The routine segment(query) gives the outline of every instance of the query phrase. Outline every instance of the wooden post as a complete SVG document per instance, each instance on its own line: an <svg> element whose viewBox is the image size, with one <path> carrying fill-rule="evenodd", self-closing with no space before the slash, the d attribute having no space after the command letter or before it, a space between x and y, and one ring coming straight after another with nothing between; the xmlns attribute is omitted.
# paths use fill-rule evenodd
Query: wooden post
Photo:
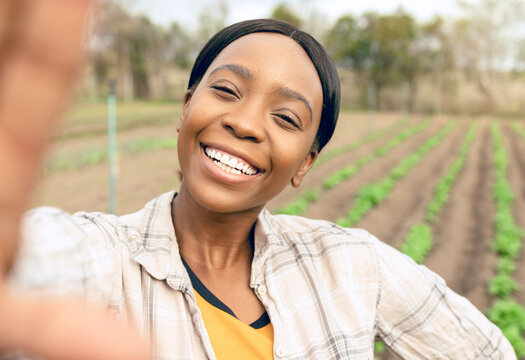
<svg viewBox="0 0 525 360"><path fill-rule="evenodd" d="M117 190L118 165L117 160L116 126L117 122L115 87L115 80L110 80L109 84L108 103L108 152L109 174L109 187L108 210L109 214L116 214Z"/></svg>

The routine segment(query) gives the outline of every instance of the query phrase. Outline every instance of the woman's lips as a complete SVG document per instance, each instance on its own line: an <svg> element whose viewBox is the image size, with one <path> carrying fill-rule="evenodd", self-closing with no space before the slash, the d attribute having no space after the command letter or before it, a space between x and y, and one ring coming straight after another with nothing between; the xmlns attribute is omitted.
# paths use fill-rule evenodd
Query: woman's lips
<svg viewBox="0 0 525 360"><path fill-rule="evenodd" d="M222 149L219 149L212 146L204 145L202 147L205 155L220 169L225 172L231 174L235 175L248 176L252 176L262 172L261 170L246 160L240 157L238 157Z"/></svg>

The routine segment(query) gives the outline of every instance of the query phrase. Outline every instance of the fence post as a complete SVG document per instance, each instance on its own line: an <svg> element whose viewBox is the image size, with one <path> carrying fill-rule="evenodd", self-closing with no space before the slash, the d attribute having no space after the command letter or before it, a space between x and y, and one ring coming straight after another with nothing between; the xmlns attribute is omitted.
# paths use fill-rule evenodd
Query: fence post
<svg viewBox="0 0 525 360"><path fill-rule="evenodd" d="M117 154L116 133L116 128L117 116L116 111L115 80L110 80L109 84L108 101L108 152L109 174L109 187L108 210L109 214L116 214L116 206L117 196L116 191L118 172Z"/></svg>
<svg viewBox="0 0 525 360"><path fill-rule="evenodd" d="M374 131L375 125L375 115L377 107L377 94L376 87L373 81L369 81L368 84L368 97L367 95L368 101L368 133L370 134Z"/></svg>

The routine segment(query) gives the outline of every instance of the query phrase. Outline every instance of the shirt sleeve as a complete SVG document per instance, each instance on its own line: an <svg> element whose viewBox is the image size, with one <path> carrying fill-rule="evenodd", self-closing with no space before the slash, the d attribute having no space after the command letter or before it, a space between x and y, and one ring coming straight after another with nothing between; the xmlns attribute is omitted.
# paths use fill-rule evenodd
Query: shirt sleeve
<svg viewBox="0 0 525 360"><path fill-rule="evenodd" d="M378 334L388 346L405 359L517 359L513 349L498 327L491 322L472 304L465 298L455 293L447 287L443 279L424 266L416 264L412 259L383 243L377 241L378 261L380 276L380 294L376 319Z"/></svg>
<svg viewBox="0 0 525 360"><path fill-rule="evenodd" d="M20 245L14 265L9 276L10 283L19 290L28 291L43 295L65 295L80 296L90 301L107 304L116 284L121 276L119 262L120 233L115 216L98 213L78 213L71 215L57 208L43 207L30 211L26 214L22 223Z"/></svg>

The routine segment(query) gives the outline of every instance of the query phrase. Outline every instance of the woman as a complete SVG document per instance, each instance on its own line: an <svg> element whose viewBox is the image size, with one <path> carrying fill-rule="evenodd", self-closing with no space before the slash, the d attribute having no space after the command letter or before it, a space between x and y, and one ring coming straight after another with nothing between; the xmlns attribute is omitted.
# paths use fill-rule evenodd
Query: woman
<svg viewBox="0 0 525 360"><path fill-rule="evenodd" d="M24 223L21 248L9 277L19 289L41 289L46 294L74 294L103 305L113 314L135 325L146 339L153 359L372 359L374 338L379 336L404 358L511 359L516 357L500 331L463 298L450 291L440 278L361 230L345 229L327 222L287 216L272 216L263 207L290 183L297 187L332 134L339 110L339 84L335 68L320 44L308 35L278 20L253 20L232 25L216 34L201 51L192 71L178 128L178 154L183 178L178 192L166 193L148 203L142 211L120 217L94 213L79 213L71 216L56 209L44 208L30 212ZM72 348L65 356L58 335L51 337L51 346L22 338L24 326L16 337L0 330L0 348L22 348L30 352L59 358L80 357ZM104 340L110 351L100 346L87 350L92 358L103 358L115 347L122 358L140 358L140 348L129 340L134 334L121 335L114 341L95 339L94 330L73 336L80 346ZM14 295L4 295L4 313L16 327L24 321L6 312L14 302ZM106 320L82 319L97 330ZM66 322L54 334L61 334L72 325ZM49 339L48 334L33 330L32 334ZM78 325L81 311L72 309ZM34 314L39 314L38 305L33 305ZM53 308L51 314L65 314Z"/></svg>

